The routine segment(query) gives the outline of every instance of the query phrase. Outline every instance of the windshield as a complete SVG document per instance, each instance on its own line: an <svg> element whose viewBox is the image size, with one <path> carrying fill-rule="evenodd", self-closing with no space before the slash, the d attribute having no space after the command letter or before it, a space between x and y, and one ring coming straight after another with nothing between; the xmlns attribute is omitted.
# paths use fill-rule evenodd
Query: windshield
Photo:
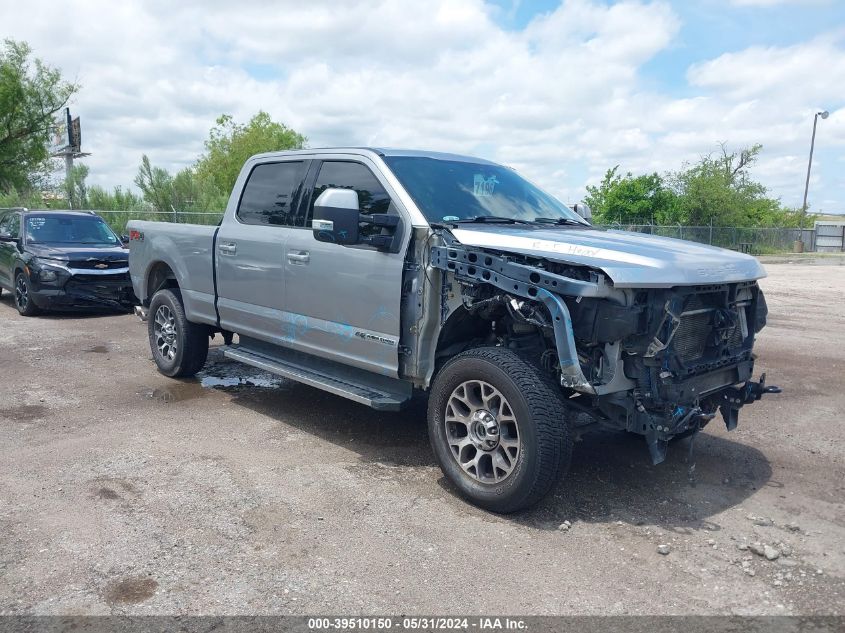
<svg viewBox="0 0 845 633"><path fill-rule="evenodd" d="M114 246L120 244L118 238L103 220L96 216L46 215L27 215L25 225L27 243L46 244L79 244L103 246Z"/></svg>
<svg viewBox="0 0 845 633"><path fill-rule="evenodd" d="M585 223L574 211L520 176L512 169L492 164L468 162L424 157L402 156L385 156L385 161L408 192L427 219L434 223L469 221L481 218L534 222L538 220Z"/></svg>

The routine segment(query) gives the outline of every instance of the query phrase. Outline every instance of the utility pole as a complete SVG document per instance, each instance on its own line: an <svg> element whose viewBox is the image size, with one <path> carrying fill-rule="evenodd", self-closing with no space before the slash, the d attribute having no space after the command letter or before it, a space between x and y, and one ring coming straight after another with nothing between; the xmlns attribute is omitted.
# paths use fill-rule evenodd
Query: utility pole
<svg viewBox="0 0 845 633"><path fill-rule="evenodd" d="M73 209L73 203L71 185L71 175L75 158L90 156L90 153L81 152L81 127L79 117L72 119L70 113L69 108L65 108L65 113L62 121L58 122L54 143L51 149L51 156L57 158L64 158L66 179L65 183L68 207Z"/></svg>
<svg viewBox="0 0 845 633"><path fill-rule="evenodd" d="M800 225L800 232L798 238L794 244L794 252L804 252L804 246L803 238L804 224L808 206L807 204L808 192L814 149L814 144L818 118L827 119L830 113L827 110L818 112L814 115L814 119L810 150L807 173L802 207L802 211Z"/></svg>

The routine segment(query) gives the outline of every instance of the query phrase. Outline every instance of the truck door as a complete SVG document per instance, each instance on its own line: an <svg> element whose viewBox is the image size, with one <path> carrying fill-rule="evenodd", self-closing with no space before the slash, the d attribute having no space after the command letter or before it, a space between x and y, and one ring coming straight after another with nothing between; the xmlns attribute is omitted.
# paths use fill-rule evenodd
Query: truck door
<svg viewBox="0 0 845 633"><path fill-rule="evenodd" d="M294 160L261 163L253 167L245 184L234 217L223 222L217 234L215 259L216 263L217 305L221 326L238 333L278 344L282 335L282 320L285 298L284 247L294 221L293 212L297 208L304 178L310 161Z"/></svg>
<svg viewBox="0 0 845 633"><path fill-rule="evenodd" d="M362 156L353 160L326 160L321 163L314 184L303 203L306 212L302 230L291 231L285 247L286 298L284 320L285 344L295 349L385 375L397 377L401 290L404 249L398 253L385 253L367 245L346 246L316 241L310 228L314 200L328 187L350 188L357 191L362 213L401 213L388 192L388 187ZM364 233L374 228L361 225ZM405 231L409 231L410 223L405 221Z"/></svg>

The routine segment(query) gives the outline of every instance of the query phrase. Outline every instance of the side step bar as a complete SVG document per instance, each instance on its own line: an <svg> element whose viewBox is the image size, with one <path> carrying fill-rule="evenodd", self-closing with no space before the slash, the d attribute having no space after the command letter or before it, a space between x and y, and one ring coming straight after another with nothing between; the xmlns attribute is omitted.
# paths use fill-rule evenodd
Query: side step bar
<svg viewBox="0 0 845 633"><path fill-rule="evenodd" d="M371 374L365 371L277 348L270 352L264 349L256 350L242 344L224 347L223 352L225 357L334 394L371 407L376 410L397 411L411 398L412 392L410 383L396 379Z"/></svg>

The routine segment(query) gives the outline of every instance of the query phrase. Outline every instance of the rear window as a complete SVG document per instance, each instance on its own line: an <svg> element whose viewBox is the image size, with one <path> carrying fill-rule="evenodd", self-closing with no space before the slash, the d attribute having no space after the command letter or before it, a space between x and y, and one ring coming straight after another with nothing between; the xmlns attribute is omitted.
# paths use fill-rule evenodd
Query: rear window
<svg viewBox="0 0 845 633"><path fill-rule="evenodd" d="M237 211L237 217L243 224L296 226L296 209L302 184L306 170L306 163L302 161L260 164L253 168L245 186Z"/></svg>

